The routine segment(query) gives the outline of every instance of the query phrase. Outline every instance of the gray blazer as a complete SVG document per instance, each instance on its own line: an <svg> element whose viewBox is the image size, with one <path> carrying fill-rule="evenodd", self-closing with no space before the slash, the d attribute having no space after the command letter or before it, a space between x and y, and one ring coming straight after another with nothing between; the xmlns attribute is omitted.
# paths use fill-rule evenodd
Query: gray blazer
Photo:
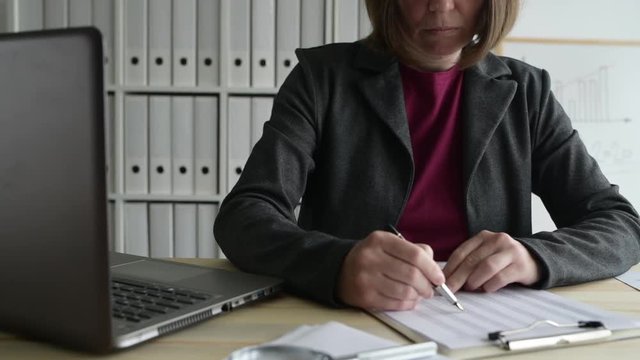
<svg viewBox="0 0 640 360"><path fill-rule="evenodd" d="M216 238L227 257L244 271L268 274L283 278L290 291L330 304L337 304L334 289L344 257L356 242L375 230L385 229L387 223L397 223L410 194L414 173L411 146L398 63L395 58L358 43L336 44L296 51L299 61L276 96L270 121L265 124L263 136L255 146L237 184L222 203L214 228ZM539 263L543 275L536 287L543 288L604 278L619 274L640 260L640 222L633 208L604 177L596 162L588 153L565 113L550 91L550 79L546 72L519 61L490 54L477 65L465 71L462 114L464 198L470 236L484 229L508 233L526 246ZM559 230L531 234L531 192L541 197ZM298 224L294 216L294 209L302 197L302 204Z"/></svg>

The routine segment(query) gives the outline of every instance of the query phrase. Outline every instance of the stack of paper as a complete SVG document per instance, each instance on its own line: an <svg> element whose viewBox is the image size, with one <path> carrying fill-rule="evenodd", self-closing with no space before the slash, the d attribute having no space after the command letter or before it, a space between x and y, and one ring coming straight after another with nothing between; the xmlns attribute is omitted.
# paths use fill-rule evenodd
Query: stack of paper
<svg viewBox="0 0 640 360"><path fill-rule="evenodd" d="M293 331L275 340L270 344L285 345L291 345L309 348L318 351L326 353L334 357L337 357L360 352L399 345L393 341L382 338L345 325L338 322L330 322L320 325L304 325L299 327Z"/></svg>
<svg viewBox="0 0 640 360"><path fill-rule="evenodd" d="M304 325L270 343L270 345L289 345L308 348L323 353L330 355L333 359L348 357L365 352L397 346L401 345L394 342L342 324L338 322L329 322L325 324L312 326L308 325ZM427 357L430 360L443 360L448 358L440 355L436 354ZM414 359L410 356L405 356L401 359Z"/></svg>

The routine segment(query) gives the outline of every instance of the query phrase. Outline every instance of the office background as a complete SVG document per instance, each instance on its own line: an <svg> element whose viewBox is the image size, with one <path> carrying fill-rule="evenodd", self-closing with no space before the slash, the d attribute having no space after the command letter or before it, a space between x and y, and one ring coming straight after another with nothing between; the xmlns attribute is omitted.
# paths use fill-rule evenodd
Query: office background
<svg viewBox="0 0 640 360"><path fill-rule="evenodd" d="M640 209L640 152L640 109L637 105L640 98L640 70L636 65L640 59L640 24L636 19L636 14L640 14L640 2L632 0L561 0L524 0L523 15L499 51L506 55L524 60L549 71L553 84L554 93L565 109L593 157L597 159L605 174L611 182L620 186L622 192L634 205L636 209ZM533 231L556 229L537 197L533 197Z"/></svg>
<svg viewBox="0 0 640 360"><path fill-rule="evenodd" d="M108 95L106 120L110 245L116 251L159 257L223 257L213 239L212 226L220 202L236 181L253 145L261 135L263 121L268 120L273 97L295 63L294 49L334 42L353 41L368 35L370 28L363 0L0 0L0 31L20 31L88 25L99 27L104 37L106 82ZM606 174L636 206L640 207L640 142L635 139L640 133L640 110L635 106L639 97L640 72L635 65L640 56L640 26L635 19L640 10L640 3L635 0L524 0L523 14L510 37L497 51L548 69L554 81L554 88L595 158L599 160ZM555 228L540 201L534 197L534 230Z"/></svg>

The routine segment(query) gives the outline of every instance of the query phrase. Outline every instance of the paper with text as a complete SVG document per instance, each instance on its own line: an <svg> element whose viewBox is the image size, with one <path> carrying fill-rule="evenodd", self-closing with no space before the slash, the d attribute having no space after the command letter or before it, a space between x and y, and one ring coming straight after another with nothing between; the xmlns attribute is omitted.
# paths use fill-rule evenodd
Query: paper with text
<svg viewBox="0 0 640 360"><path fill-rule="evenodd" d="M463 304L465 311L460 311L440 296L436 296L430 299L423 299L412 311L390 311L377 314L385 321L391 320L391 324L436 342L441 346L451 349L459 349L493 344L487 339L487 334L491 332L523 328L539 320L550 320L560 323L574 323L593 320L602 321L609 330L631 329L640 327L640 320L607 311L544 291L515 287L503 289L494 293L457 293L458 300ZM547 327L542 327L526 333L518 338L537 337L543 335L556 335L562 333L581 331L575 328L558 329Z"/></svg>

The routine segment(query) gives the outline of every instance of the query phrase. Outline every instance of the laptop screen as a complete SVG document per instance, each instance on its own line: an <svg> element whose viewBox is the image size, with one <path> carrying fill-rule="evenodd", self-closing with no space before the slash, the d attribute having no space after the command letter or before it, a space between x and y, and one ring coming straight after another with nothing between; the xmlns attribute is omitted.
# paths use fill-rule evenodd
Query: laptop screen
<svg viewBox="0 0 640 360"><path fill-rule="evenodd" d="M84 28L0 35L0 259L0 286L3 290L0 305L0 328L91 350L107 349L110 339L110 320L108 290L108 247L106 217L104 126L103 105L104 99L101 34L93 28Z"/></svg>

